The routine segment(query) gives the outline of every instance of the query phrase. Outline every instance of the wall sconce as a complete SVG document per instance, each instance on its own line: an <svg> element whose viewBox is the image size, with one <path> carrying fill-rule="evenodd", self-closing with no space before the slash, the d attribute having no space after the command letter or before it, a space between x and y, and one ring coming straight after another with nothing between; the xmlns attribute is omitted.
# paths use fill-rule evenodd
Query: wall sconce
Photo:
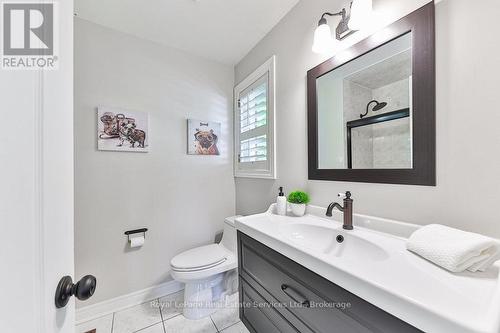
<svg viewBox="0 0 500 333"><path fill-rule="evenodd" d="M312 51L316 53L327 53L332 51L337 43L360 29L365 24L371 13L372 9L372 0L352 0L350 7L350 14L347 13L345 8L336 13L332 13L326 12L322 14L314 34L314 40L312 48ZM341 19L336 28L335 33L335 40L332 36L331 30L325 16L341 16Z"/></svg>

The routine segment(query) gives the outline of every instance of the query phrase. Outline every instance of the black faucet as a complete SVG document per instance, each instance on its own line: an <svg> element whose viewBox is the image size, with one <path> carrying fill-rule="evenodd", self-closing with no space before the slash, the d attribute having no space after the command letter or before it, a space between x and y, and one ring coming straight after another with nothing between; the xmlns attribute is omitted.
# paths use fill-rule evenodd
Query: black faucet
<svg viewBox="0 0 500 333"><path fill-rule="evenodd" d="M339 210L343 212L343 229L349 230L353 230L352 218L353 214L353 199L351 199L351 192L347 191L345 194L339 193L338 197L344 197L343 201L344 203L343 207L336 202L332 202L328 207L326 212L326 216L331 217L333 208L337 208Z"/></svg>

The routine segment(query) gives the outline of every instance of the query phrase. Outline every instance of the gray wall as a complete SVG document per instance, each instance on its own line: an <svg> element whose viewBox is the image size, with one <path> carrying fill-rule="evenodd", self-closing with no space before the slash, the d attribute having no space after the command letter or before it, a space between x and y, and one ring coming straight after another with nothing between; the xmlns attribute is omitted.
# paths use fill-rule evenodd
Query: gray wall
<svg viewBox="0 0 500 333"><path fill-rule="evenodd" d="M236 205L238 213L247 214L263 211L276 197L278 186L284 186L288 192L296 188L303 188L311 193L313 204L325 206L334 199L339 191L352 190L355 202L355 212L398 219L419 224L439 223L500 237L497 208L500 197L500 147L498 95L500 84L500 68L498 64L500 45L493 35L500 30L500 21L496 17L500 9L500 2L496 0L482 0L471 10L471 2L466 0L443 0L436 4L437 82L437 187L428 187L318 181L307 180L306 71L327 58L311 53L313 32L321 12L342 9L342 0L302 0L282 20L235 68L235 81L239 82L248 74L272 55L276 54L277 101L277 153L278 181L243 179L236 179ZM428 1L422 0L405 1L389 0L374 0L374 9L387 23L407 14Z"/></svg>
<svg viewBox="0 0 500 333"><path fill-rule="evenodd" d="M224 217L234 215L234 180L232 170L232 104L233 68L202 59L81 20L76 18L75 27L75 257L77 278L87 274L94 274L98 279L98 287L94 298L80 305L87 305L155 285L169 280L170 260L175 254L192 247L212 242L217 231L222 230ZM150 139L151 153L102 152L96 151L96 108L102 105L149 112L151 133ZM186 156L186 117L222 122L222 135L220 143L221 156ZM149 228L144 248L134 251L127 251L125 230L143 226Z"/></svg>

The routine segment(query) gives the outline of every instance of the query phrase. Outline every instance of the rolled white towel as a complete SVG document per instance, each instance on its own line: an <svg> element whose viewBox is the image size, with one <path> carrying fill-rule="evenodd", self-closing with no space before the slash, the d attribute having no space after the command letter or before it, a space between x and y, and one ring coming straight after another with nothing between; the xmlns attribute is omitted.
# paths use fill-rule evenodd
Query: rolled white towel
<svg viewBox="0 0 500 333"><path fill-rule="evenodd" d="M467 270L473 272L480 271L484 271L488 268L496 261L500 259L500 244L494 239L474 233L467 232L441 225L432 224L420 228L411 235L406 244L407 249L440 266L452 272L461 272Z"/></svg>

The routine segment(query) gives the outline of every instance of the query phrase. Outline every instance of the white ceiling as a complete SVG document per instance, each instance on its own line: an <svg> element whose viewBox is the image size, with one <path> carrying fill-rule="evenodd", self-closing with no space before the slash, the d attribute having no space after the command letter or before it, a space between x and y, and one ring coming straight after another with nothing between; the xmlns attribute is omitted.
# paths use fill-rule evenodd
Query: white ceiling
<svg viewBox="0 0 500 333"><path fill-rule="evenodd" d="M203 57L227 64L235 64L245 56L279 21L299 0L149 0L145 1L137 0L75 0L75 12L78 17L130 34L167 45Z"/></svg>

